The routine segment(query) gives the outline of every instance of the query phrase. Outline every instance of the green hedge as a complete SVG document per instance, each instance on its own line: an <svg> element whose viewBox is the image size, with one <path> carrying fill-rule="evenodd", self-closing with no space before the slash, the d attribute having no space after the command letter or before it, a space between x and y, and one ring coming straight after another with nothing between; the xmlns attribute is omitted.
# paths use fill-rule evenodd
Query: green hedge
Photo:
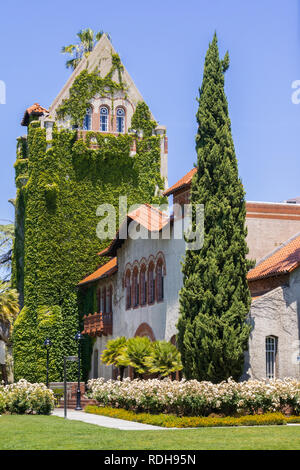
<svg viewBox="0 0 300 470"><path fill-rule="evenodd" d="M146 413L137 413L123 409L119 409L104 407L100 407L93 405L87 405L84 410L87 413L96 414L105 416L159 426L170 428L173 427L180 428L203 427L211 427L246 426L269 425L282 425L286 424L286 418L280 413L269 413L258 415L251 415L236 417L179 417L172 415L159 414L157 415Z"/></svg>

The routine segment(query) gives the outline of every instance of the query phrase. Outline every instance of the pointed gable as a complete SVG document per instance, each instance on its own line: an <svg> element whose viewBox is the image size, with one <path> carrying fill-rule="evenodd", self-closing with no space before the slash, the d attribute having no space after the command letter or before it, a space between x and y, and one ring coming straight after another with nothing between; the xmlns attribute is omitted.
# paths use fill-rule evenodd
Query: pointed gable
<svg viewBox="0 0 300 470"><path fill-rule="evenodd" d="M69 94L69 90L77 76L85 69L90 73L97 68L100 70L101 78L108 74L112 66L112 54L117 54L112 44L106 35L103 34L88 57L83 57L79 64L73 72L66 83L52 103L49 111L53 118L55 117L57 108L59 107L64 99L68 98ZM123 80L127 87L126 94L127 100L131 103L134 108L139 101L143 101L143 97L135 85L132 79L123 65L124 69L122 75ZM118 82L118 72L114 71L112 79Z"/></svg>

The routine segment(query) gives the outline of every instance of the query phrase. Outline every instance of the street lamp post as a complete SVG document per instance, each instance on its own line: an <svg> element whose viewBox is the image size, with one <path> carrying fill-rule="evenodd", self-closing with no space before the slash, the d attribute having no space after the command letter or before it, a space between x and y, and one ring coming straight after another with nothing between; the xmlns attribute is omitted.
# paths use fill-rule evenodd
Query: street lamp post
<svg viewBox="0 0 300 470"><path fill-rule="evenodd" d="M78 377L77 396L77 401L75 410L82 410L81 404L81 400L80 381L80 357L81 347L80 343L83 338L83 336L80 332L77 332L76 336L75 334L75 340L78 341Z"/></svg>
<svg viewBox="0 0 300 470"><path fill-rule="evenodd" d="M46 367L46 383L47 389L49 386L49 350L52 345L52 344L49 338L46 338L44 342L44 346L46 347L47 357L46 362L47 360Z"/></svg>

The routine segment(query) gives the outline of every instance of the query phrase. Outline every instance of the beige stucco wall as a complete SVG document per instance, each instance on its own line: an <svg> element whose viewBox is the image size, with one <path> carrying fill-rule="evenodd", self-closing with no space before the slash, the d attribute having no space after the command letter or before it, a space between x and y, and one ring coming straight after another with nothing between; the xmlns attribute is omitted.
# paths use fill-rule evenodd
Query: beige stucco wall
<svg viewBox="0 0 300 470"><path fill-rule="evenodd" d="M246 224L248 229L247 242L249 249L248 258L259 260L260 258L264 257L298 232L300 232L300 220L296 220L264 218L246 218Z"/></svg>
<svg viewBox="0 0 300 470"><path fill-rule="evenodd" d="M265 342L267 336L274 336L278 338L278 348L276 366L276 378L292 377L296 377L300 378L300 363L297 363L295 359L299 351L299 329L300 307L300 267L290 275L289 286L278 287L257 299L253 301L249 315L249 321L252 327L249 344L249 350L246 355L245 368L243 378L245 379L251 377L257 379L266 378L266 365Z"/></svg>

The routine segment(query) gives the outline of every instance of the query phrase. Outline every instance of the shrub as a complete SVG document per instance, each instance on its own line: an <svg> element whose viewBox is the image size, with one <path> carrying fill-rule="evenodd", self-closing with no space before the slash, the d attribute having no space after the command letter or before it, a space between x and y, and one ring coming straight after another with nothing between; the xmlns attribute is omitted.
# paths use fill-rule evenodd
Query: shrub
<svg viewBox="0 0 300 470"><path fill-rule="evenodd" d="M252 414L282 411L288 405L296 415L300 412L300 384L294 379L290 379L266 381L252 380L238 383L230 379L215 385L210 382L199 382L195 380L185 381L172 381L168 379L160 380L156 379L148 380L131 380L127 377L123 382L110 380L106 381L102 378L90 380L88 384L90 397L96 399L101 405L116 408L122 408L139 412L160 413L169 413L181 416L207 416L212 413L229 415L238 414Z"/></svg>
<svg viewBox="0 0 300 470"><path fill-rule="evenodd" d="M5 386L0 389L0 411L2 403L2 411L19 414L31 413L40 414L50 414L50 413L54 407L54 393L43 384L37 383L32 384L23 379L14 384Z"/></svg>
<svg viewBox="0 0 300 470"><path fill-rule="evenodd" d="M119 409L99 407L92 405L85 406L85 412L95 414L101 415L148 424L165 427L187 428L191 427L238 426L276 425L282 425L286 424L286 418L280 413L270 413L259 415L253 415L237 417L179 417L172 415L159 414L155 415L147 413L137 413L123 409Z"/></svg>

